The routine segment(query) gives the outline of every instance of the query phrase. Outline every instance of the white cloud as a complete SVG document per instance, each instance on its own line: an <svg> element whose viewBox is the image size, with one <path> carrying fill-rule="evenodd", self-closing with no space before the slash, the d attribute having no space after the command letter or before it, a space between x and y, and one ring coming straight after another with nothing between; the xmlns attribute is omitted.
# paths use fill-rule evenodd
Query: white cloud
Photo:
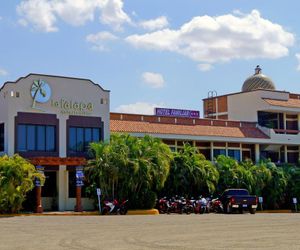
<svg viewBox="0 0 300 250"><path fill-rule="evenodd" d="M136 103L124 105L121 105L115 109L115 112L126 113L138 114L153 115L154 113L154 108L157 107L164 107L166 106L162 103L158 104L154 104L145 102L136 102Z"/></svg>
<svg viewBox="0 0 300 250"><path fill-rule="evenodd" d="M112 25L116 30L120 29L122 24L125 23L131 23L131 19L130 18L123 10L123 0L105 0L106 3L103 5L100 20L104 23L110 25Z"/></svg>
<svg viewBox="0 0 300 250"><path fill-rule="evenodd" d="M151 31L153 30L157 30L165 28L169 26L169 24L168 20L166 16L161 16L155 19L148 20L140 22L141 23L139 25L143 28Z"/></svg>
<svg viewBox="0 0 300 250"><path fill-rule="evenodd" d="M54 13L52 3L46 0L29 0L27 1L22 1L17 7L17 13L23 17L19 21L20 25L26 26L30 23L32 23L34 27L35 28L42 31L48 32L52 32L57 31L57 27L55 27L56 17Z"/></svg>
<svg viewBox="0 0 300 250"><path fill-rule="evenodd" d="M298 70L296 71L300 71L300 53L298 53L295 55L298 61L298 65L296 69Z"/></svg>
<svg viewBox="0 0 300 250"><path fill-rule="evenodd" d="M123 0L27 0L23 0L17 7L17 13L21 16L19 23L25 26L32 25L35 29L46 32L58 31L57 20L61 19L67 23L75 26L84 25L86 22L95 20L94 19L95 12L100 12L100 21L111 26L116 29L120 29L122 24L131 21L129 16L123 11Z"/></svg>
<svg viewBox="0 0 300 250"><path fill-rule="evenodd" d="M118 39L118 37L109 32L105 31L94 34L90 34L86 37L86 41L92 44L92 48L99 51L106 51L107 49L106 45L107 43L108 42L113 41Z"/></svg>
<svg viewBox="0 0 300 250"><path fill-rule="evenodd" d="M0 76L5 76L9 73L7 71L1 68L0 69Z"/></svg>
<svg viewBox="0 0 300 250"><path fill-rule="evenodd" d="M144 82L144 83L153 88L162 88L164 86L165 82L163 76L161 74L152 72L145 72L142 74L142 78Z"/></svg>
<svg viewBox="0 0 300 250"><path fill-rule="evenodd" d="M177 30L165 29L154 32L141 35L136 34L127 37L126 41L136 47L151 50L155 50L175 52L186 56L198 62L209 63L224 62L236 59L265 58L279 58L288 55L288 47L293 45L295 38L293 34L288 32L281 26L261 17L259 11L255 10L246 15L239 15L229 14L215 17L207 16L199 16L195 17L189 22L184 24Z"/></svg>
<svg viewBox="0 0 300 250"><path fill-rule="evenodd" d="M204 71L209 71L214 67L212 65L207 63L202 63L204 64L198 64L198 69L201 71L206 72Z"/></svg>

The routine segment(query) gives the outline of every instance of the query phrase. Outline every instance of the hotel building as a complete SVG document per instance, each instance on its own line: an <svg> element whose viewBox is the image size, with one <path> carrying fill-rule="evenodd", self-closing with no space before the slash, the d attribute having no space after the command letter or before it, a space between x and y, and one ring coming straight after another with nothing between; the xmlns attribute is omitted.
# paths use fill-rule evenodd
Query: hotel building
<svg viewBox="0 0 300 250"><path fill-rule="evenodd" d="M299 160L300 134L300 94L276 90L273 81L262 73L258 66L254 74L245 80L241 92L218 96L212 91L208 98L203 99L203 112L204 118L191 118L168 115L142 115L118 113L109 113L110 93L91 81L86 79L35 74L30 74L13 82L5 82L0 91L0 154L12 155L17 153L31 161L39 170L43 170L46 177L45 185L41 188L37 183L33 200L38 200L36 211L49 210L72 210L93 209L93 202L81 196L80 168L86 164L88 146L91 141L109 140L110 133L128 133L134 136L141 137L148 135L160 138L174 151L179 150L186 143L196 146L206 158L212 160L219 155L226 155L239 160L251 159L257 162L261 159L269 158L277 164L288 163L296 164Z"/></svg>
<svg viewBox="0 0 300 250"><path fill-rule="evenodd" d="M254 74L246 79L242 87L241 92L218 96L211 92L210 96L203 100L203 109L204 119L175 117L170 116L166 117L151 115L139 115L115 113L111 113L110 118L110 127L111 133L118 132L127 133L141 137L147 134L160 138L174 150L178 150L187 142L197 147L208 159L212 160L219 155L226 155L234 158L240 161L248 158L257 162L261 159L270 159L276 163L298 163L299 159L300 133L300 94L276 90L273 81L262 73L258 65Z"/></svg>

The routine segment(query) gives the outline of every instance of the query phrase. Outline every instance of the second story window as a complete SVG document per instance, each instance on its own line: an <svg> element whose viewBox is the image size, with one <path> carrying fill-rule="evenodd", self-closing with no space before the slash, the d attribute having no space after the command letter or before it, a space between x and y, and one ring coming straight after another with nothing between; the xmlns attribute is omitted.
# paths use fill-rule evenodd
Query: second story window
<svg viewBox="0 0 300 250"><path fill-rule="evenodd" d="M20 124L19 124L17 128L17 151L20 152L33 151L54 152L56 149L56 135L55 126L42 125Z"/></svg>
<svg viewBox="0 0 300 250"><path fill-rule="evenodd" d="M96 142L100 141L100 128L96 128L76 127L70 127L69 130L69 139L68 150L72 152L87 152L89 147L90 142Z"/></svg>

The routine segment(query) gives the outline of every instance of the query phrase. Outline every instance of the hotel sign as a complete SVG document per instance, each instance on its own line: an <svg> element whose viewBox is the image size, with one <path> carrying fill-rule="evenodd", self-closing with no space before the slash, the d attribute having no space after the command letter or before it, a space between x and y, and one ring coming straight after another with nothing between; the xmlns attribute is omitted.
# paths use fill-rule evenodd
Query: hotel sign
<svg viewBox="0 0 300 250"><path fill-rule="evenodd" d="M80 102L72 100L67 100L63 98L56 100L51 99L50 103L51 107L56 108L60 110L61 114L70 115L89 115L93 112L94 108L94 104L90 102ZM50 100L52 92L50 86L46 81L42 80L34 80L30 90L32 99L32 108L38 110L45 112L46 111L42 108L37 106L36 104L39 103L39 104L46 103Z"/></svg>
<svg viewBox="0 0 300 250"><path fill-rule="evenodd" d="M51 106L60 109L62 114L75 115L87 115L93 112L94 106L92 103L79 102L70 100L61 99L58 101L51 100Z"/></svg>
<svg viewBox="0 0 300 250"><path fill-rule="evenodd" d="M162 108L155 108L155 115L158 116L176 117L191 118L198 118L200 117L200 113L199 111L191 110L174 109Z"/></svg>

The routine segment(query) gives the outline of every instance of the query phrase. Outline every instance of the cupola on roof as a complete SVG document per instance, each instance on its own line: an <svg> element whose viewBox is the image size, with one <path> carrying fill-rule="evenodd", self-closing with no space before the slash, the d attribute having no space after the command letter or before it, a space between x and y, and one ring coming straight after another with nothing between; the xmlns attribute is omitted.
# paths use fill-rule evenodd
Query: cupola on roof
<svg viewBox="0 0 300 250"><path fill-rule="evenodd" d="M242 92L252 91L258 89L275 90L275 86L273 82L270 78L260 72L262 71L259 65L257 65L257 66L255 69L255 74L247 78L244 83L242 88Z"/></svg>

